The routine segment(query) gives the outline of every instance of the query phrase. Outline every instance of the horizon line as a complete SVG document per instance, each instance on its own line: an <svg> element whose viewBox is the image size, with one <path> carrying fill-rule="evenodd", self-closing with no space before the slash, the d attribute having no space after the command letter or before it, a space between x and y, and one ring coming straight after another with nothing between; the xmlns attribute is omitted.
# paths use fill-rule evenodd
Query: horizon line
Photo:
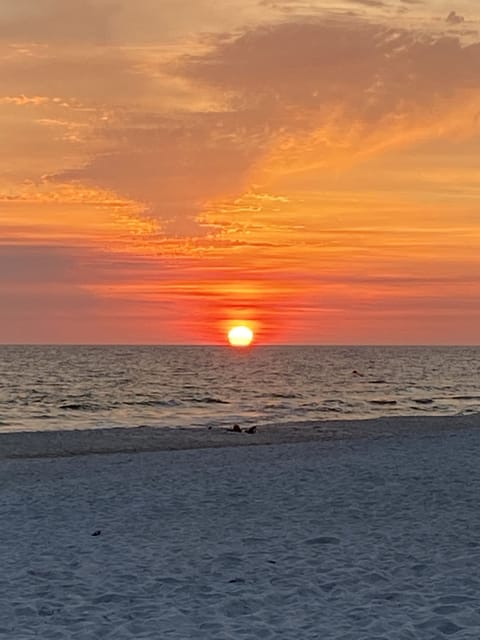
<svg viewBox="0 0 480 640"><path fill-rule="evenodd" d="M480 343L371 343L275 343L261 344L255 343L245 347L234 347L226 342L224 343L146 343L140 342L130 343L126 342L112 343L67 342L63 343L35 342L8 342L4 343L0 343L0 347L93 347L200 347L225 347L231 349L250 350L254 348L285 347L439 347L453 347L457 348L474 347L480 347Z"/></svg>

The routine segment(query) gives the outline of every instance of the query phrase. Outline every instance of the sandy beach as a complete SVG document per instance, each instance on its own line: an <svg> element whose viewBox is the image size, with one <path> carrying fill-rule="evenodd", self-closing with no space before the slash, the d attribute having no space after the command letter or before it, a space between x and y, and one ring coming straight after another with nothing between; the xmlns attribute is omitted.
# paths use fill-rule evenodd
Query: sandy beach
<svg viewBox="0 0 480 640"><path fill-rule="evenodd" d="M477 414L456 416L420 416L386 417L362 420L343 420L299 422L263 425L253 434L248 434L241 425L242 433L232 431L233 424L211 429L203 428L157 428L148 426L131 428L118 428L50 431L0 432L0 458L57 457L96 454L127 453L239 446L296 443L318 441L331 441L393 437L444 432L479 426L479 418Z"/></svg>
<svg viewBox="0 0 480 640"><path fill-rule="evenodd" d="M480 493L480 434L478 416L467 417L377 420L358 423L318 423L303 431L298 426L280 427L253 434L199 431L186 440L183 433L147 434L145 429L93 433L5 434L0 435L0 563L0 638L9 640L46 639L194 639L217 640L244 638L385 640L454 638L477 640L480 636L480 511L477 504ZM87 454L92 450L110 455Z"/></svg>

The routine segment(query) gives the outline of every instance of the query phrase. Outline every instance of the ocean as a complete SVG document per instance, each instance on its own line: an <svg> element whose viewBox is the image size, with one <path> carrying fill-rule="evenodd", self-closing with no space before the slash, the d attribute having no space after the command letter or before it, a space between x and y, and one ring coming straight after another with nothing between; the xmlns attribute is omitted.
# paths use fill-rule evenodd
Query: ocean
<svg viewBox="0 0 480 640"><path fill-rule="evenodd" d="M214 346L23 346L0 346L0 431L63 430L145 426L198 428L258 424L276 424L317 420L356 419L398 415L454 415L480 412L480 347L290 346L256 346L245 349Z"/></svg>

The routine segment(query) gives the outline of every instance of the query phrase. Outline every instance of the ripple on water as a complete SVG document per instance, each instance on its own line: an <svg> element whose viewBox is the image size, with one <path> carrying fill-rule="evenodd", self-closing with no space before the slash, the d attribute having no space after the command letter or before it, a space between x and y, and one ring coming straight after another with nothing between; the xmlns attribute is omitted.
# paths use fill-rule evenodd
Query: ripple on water
<svg viewBox="0 0 480 640"><path fill-rule="evenodd" d="M48 429L57 421L61 428L95 428L102 425L131 426L150 423L159 426L183 426L256 422L260 424L348 417L369 418L395 414L418 415L419 410L434 414L467 414L480 412L480 398L476 384L480 348L328 347L257 347L241 354L219 347L71 347L1 346L0 354L0 429L22 424L22 429Z"/></svg>

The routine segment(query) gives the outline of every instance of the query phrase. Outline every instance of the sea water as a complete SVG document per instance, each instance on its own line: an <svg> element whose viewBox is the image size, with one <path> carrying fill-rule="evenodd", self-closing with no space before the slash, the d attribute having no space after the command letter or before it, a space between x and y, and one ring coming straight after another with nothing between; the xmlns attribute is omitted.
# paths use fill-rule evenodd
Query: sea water
<svg viewBox="0 0 480 640"><path fill-rule="evenodd" d="M0 431L79 429L140 426L201 428L233 425L274 424L331 419L366 418L397 415L450 415L480 412L480 347L288 346L257 346L245 349L202 346L17 346L0 346Z"/></svg>

